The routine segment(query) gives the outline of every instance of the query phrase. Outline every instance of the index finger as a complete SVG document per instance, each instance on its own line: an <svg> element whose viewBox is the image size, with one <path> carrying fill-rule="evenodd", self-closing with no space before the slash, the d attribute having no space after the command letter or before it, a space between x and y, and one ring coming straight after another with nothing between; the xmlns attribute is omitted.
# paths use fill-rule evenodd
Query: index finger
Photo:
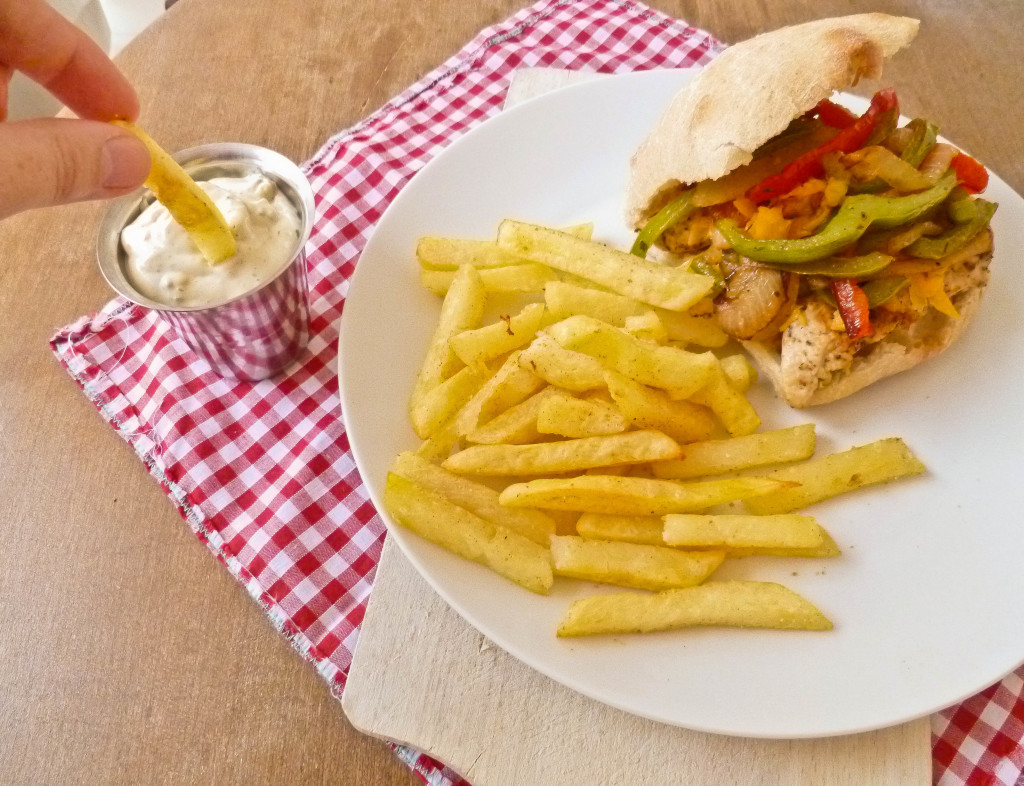
<svg viewBox="0 0 1024 786"><path fill-rule="evenodd" d="M42 0L0 0L0 66L19 70L45 87L81 117L94 120L135 119L139 109L137 96L131 85L96 43Z"/></svg>

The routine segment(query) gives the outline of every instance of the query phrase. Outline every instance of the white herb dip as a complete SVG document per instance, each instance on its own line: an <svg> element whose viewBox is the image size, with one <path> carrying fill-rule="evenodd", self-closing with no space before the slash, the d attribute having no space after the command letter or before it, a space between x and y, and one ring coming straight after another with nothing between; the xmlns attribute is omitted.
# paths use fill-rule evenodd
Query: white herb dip
<svg viewBox="0 0 1024 786"><path fill-rule="evenodd" d="M300 230L300 218L297 210L272 180L259 172L240 177L219 177L199 184L211 197L224 216L237 242L237 253L220 264L210 265L183 227L176 222L162 204L154 202L121 232L121 242L127 254L126 274L131 284L143 295L164 305L187 307L211 306L225 302L252 289L281 270L290 259Z"/></svg>

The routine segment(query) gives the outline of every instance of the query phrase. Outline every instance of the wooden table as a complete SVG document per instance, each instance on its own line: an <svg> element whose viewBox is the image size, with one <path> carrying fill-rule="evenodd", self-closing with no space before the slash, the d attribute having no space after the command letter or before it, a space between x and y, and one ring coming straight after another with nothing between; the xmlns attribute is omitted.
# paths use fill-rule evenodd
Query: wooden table
<svg viewBox="0 0 1024 786"><path fill-rule="evenodd" d="M0 520L4 539L0 559L0 759L4 782L391 784L418 782L383 744L354 732L318 676L271 627L255 604L193 536L126 444L109 429L51 355L46 342L56 328L101 305L110 297L92 259L101 205L80 205L16 217L0 224L0 364ZM457 50L482 27L500 21L523 5L523 0L487 0L471 3L435 0L183 0L120 55L119 63L140 90L144 124L172 150L210 140L232 139L266 145L300 161L313 153L324 139L367 114ZM886 69L909 115L924 111L965 148L978 154L1018 191L1024 191L1024 110L1018 96L1024 7L998 0L856 0L655 0L654 5L731 42L782 24L859 9L914 15L925 20L918 41Z"/></svg>

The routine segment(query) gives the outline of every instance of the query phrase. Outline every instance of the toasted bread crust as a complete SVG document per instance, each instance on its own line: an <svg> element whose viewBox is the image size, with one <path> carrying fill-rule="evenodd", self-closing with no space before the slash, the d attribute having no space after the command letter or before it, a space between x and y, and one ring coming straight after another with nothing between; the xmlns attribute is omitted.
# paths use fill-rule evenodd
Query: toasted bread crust
<svg viewBox="0 0 1024 786"><path fill-rule="evenodd" d="M732 46L699 73L689 85L677 94L656 126L631 159L631 175L626 200L627 223L639 227L648 215L647 209L662 192L675 186L718 178L751 160L755 149L785 129L791 121L837 91L854 85L861 77L877 78L883 61L914 39L919 23L916 19L878 14L863 14L814 21L769 32Z"/></svg>

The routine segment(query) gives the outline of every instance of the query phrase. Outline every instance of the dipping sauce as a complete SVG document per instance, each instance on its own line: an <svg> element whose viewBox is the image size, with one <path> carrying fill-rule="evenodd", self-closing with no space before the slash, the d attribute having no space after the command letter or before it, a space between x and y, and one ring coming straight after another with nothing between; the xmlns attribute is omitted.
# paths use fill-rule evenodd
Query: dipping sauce
<svg viewBox="0 0 1024 786"><path fill-rule="evenodd" d="M127 254L126 275L132 285L142 294L154 301L171 306L202 307L220 304L239 296L270 279L287 265L294 253L301 226L299 212L272 180L256 171L241 177L218 177L199 183L222 212L237 242L237 254L216 265L209 264L183 227L176 222L162 204L154 202L121 232L121 243Z"/></svg>

